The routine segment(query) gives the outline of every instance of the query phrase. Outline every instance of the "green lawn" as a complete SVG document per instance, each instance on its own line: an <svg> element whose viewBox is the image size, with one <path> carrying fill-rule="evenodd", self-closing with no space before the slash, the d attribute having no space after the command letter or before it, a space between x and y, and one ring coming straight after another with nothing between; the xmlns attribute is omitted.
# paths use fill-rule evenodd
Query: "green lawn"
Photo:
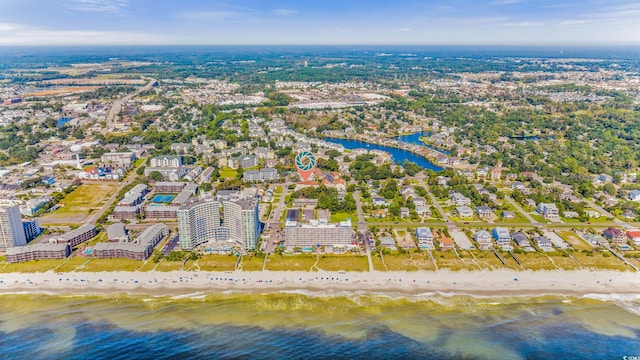
<svg viewBox="0 0 640 360"><path fill-rule="evenodd" d="M337 213L332 213L331 216L331 222L337 222L346 221L349 217L354 223L358 221L357 218L357 214L353 213L339 212Z"/></svg>
<svg viewBox="0 0 640 360"><path fill-rule="evenodd" d="M229 178L234 178L237 176L238 172L238 171L227 167L220 170L220 178L224 179Z"/></svg>

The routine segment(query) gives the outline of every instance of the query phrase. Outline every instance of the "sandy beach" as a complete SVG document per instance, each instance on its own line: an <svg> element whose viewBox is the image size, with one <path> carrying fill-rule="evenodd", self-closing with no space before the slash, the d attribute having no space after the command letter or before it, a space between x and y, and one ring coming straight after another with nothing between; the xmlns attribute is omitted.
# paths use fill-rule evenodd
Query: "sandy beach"
<svg viewBox="0 0 640 360"><path fill-rule="evenodd" d="M628 272L579 270L575 271L519 271L499 270L479 272L452 272L448 271L430 272L290 272L283 271L239 272L200 272L184 271L162 272L104 272L98 273L82 272L60 273L51 272L39 273L9 273L0 275L0 293L33 292L43 292L77 294L109 294L121 292L162 296L171 296L193 293L218 293L228 291L267 293L286 291L364 293L414 295L433 293L450 294L462 294L482 296L524 296L554 294L561 295L612 294L640 294L640 274Z"/></svg>

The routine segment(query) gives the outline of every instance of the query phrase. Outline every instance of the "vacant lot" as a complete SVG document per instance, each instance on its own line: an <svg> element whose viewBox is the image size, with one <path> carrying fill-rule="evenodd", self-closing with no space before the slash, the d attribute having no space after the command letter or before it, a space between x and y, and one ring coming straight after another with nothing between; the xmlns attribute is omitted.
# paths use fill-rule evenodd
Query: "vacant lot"
<svg viewBox="0 0 640 360"><path fill-rule="evenodd" d="M368 271L368 261L366 256L356 255L321 255L317 267L320 269L328 271L336 271L343 270L348 271Z"/></svg>
<svg viewBox="0 0 640 360"><path fill-rule="evenodd" d="M594 249L587 242L582 239L575 233L572 231L567 230L563 231L557 231L558 235L560 236L576 250L586 250L588 251Z"/></svg>
<svg viewBox="0 0 640 360"><path fill-rule="evenodd" d="M76 225L81 224L86 221L87 217L92 213L100 209L107 201L112 194L117 191L119 187L118 183L93 183L89 184L83 184L67 195L64 199L60 201L60 208L40 218L40 224L53 225L58 224L62 225L67 224L72 224Z"/></svg>
<svg viewBox="0 0 640 360"><path fill-rule="evenodd" d="M269 256L267 260L266 270L279 271L310 271L311 267L315 264L316 260L316 255L309 254L293 255L282 255L282 256L274 254Z"/></svg>

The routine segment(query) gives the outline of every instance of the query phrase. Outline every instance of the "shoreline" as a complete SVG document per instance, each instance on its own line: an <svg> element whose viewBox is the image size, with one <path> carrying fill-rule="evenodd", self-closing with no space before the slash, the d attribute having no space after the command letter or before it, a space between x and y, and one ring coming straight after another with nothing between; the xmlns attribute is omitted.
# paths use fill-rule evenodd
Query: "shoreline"
<svg viewBox="0 0 640 360"><path fill-rule="evenodd" d="M505 297L523 297L556 296L583 297L589 295L640 295L640 276L632 272L579 270L569 271L526 271L497 270L480 272L373 272L369 273L347 272L272 272L268 271L254 272L193 272L183 271L161 272L141 272L57 273L52 271L41 273L12 273L0 275L0 295L17 294L88 295L111 295L123 293L131 295L172 296L224 294L261 294L296 293L313 296L354 296L371 295L409 297L438 296Z"/></svg>

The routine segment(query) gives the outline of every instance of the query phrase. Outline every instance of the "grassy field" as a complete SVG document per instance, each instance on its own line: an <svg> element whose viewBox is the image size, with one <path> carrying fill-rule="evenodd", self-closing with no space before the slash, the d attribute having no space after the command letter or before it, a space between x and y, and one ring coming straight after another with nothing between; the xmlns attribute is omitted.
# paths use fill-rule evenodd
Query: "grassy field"
<svg viewBox="0 0 640 360"><path fill-rule="evenodd" d="M358 271L360 272L369 270L367 256L353 255L321 255L317 268L327 271L339 271L341 270Z"/></svg>
<svg viewBox="0 0 640 360"><path fill-rule="evenodd" d="M234 271L237 258L236 256L222 255L205 255L197 260L197 266L200 270L205 271Z"/></svg>
<svg viewBox="0 0 640 360"><path fill-rule="evenodd" d="M514 254L522 264L525 270L553 270L558 268L554 263L550 261L548 257L544 254L536 252L528 252L520 254ZM571 260L571 262L577 267L577 264Z"/></svg>
<svg viewBox="0 0 640 360"><path fill-rule="evenodd" d="M45 272L51 270L55 268L63 262L63 260L40 260L38 261L31 261L22 263L12 264L5 264L0 267L0 273L21 272L27 273L32 272Z"/></svg>
<svg viewBox="0 0 640 360"><path fill-rule="evenodd" d="M224 169L220 170L220 178L224 179L229 178L234 178L236 177L238 173L236 170L229 168L222 168Z"/></svg>
<svg viewBox="0 0 640 360"><path fill-rule="evenodd" d="M428 270L432 271L435 270L435 266L427 254L413 253L411 259L408 253L403 254L397 253L393 253L389 255L384 255L384 262L389 270L390 271L407 271Z"/></svg>
<svg viewBox="0 0 640 360"><path fill-rule="evenodd" d="M248 256L243 256L242 263L242 270L245 271L261 271L263 267L264 259L264 257Z"/></svg>
<svg viewBox="0 0 640 360"><path fill-rule="evenodd" d="M577 234L572 231L568 230L562 231L557 231L558 235L568 243L575 249L580 251L582 250L586 250L588 251L593 249L593 247L587 243L587 242L580 238Z"/></svg>
<svg viewBox="0 0 640 360"><path fill-rule="evenodd" d="M331 213L331 222L337 222L346 221L346 219L350 218L354 223L357 222L357 214L353 213L339 212L335 213Z"/></svg>
<svg viewBox="0 0 640 360"><path fill-rule="evenodd" d="M316 255L310 254L300 254L298 255L270 255L267 260L266 270L279 271L309 271L316 261Z"/></svg>
<svg viewBox="0 0 640 360"><path fill-rule="evenodd" d="M60 201L60 208L40 218L40 224L82 224L91 213L100 209L107 201L110 196L119 189L119 183L99 183L97 184L92 183L81 185Z"/></svg>
<svg viewBox="0 0 640 360"><path fill-rule="evenodd" d="M464 270L474 270L466 262L456 256L455 252L451 251L433 251L432 254L437 264L439 269L447 269L455 271Z"/></svg>
<svg viewBox="0 0 640 360"><path fill-rule="evenodd" d="M588 253L580 252L576 251L571 254L581 263L583 267L587 268L600 269L607 269L623 271L626 270L630 270L631 268L618 259L612 255L607 256L600 252L593 252L593 256L589 256Z"/></svg>
<svg viewBox="0 0 640 360"><path fill-rule="evenodd" d="M98 272L105 271L135 271L142 267L143 263L142 261L129 259L100 259L92 258L86 265L77 267L76 271Z"/></svg>
<svg viewBox="0 0 640 360"><path fill-rule="evenodd" d="M505 267L495 256L493 252L489 250L484 251L477 251L473 252L477 263L484 269L489 270L500 269L504 269Z"/></svg>

